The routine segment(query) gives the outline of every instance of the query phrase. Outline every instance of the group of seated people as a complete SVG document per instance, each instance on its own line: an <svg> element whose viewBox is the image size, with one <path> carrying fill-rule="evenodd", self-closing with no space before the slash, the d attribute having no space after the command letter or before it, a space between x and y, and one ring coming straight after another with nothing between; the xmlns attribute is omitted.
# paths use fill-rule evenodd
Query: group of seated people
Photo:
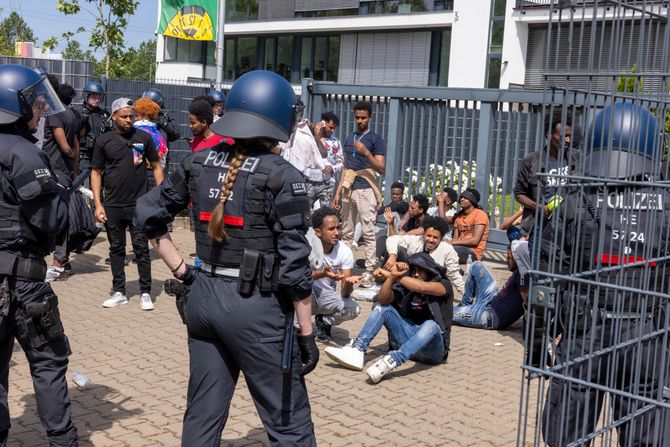
<svg viewBox="0 0 670 447"><path fill-rule="evenodd" d="M404 185L395 182L392 187L391 202L377 212L388 225L387 234L377 239L381 267L374 270L374 276L380 287L375 306L360 332L346 347L328 346L325 351L329 358L349 369L363 370L364 357L370 343L383 326L387 328L390 352L376 360L366 371L371 381L376 384L389 372L410 359L430 364L441 363L449 354L452 324L488 329L506 329L523 315L528 286L529 255L527 241L518 240L510 244L507 253L507 265L512 275L501 290L485 265L481 262L489 230L488 214L479 207L480 195L475 189L465 189L459 197L460 209L457 213L454 207L457 196L455 190L446 188L437 196L437 206L431 209L426 195L416 194L409 203L403 201ZM354 258L352 250L340 241L340 217L338 211L329 207L321 207L312 214L313 233L310 241L315 252L322 253L322 259L311 267L314 280L313 311L315 317L317 338L323 342L331 341L331 327L358 316L361 308L351 296L355 285L363 276L353 274ZM463 278L461 266L469 257L473 260ZM460 305L454 306L455 293L461 296Z"/></svg>

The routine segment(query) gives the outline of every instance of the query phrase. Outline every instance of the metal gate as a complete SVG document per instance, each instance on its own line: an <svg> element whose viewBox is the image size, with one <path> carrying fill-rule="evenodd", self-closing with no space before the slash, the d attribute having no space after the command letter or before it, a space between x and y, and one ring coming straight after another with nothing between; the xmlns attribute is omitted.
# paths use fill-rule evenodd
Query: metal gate
<svg viewBox="0 0 670 447"><path fill-rule="evenodd" d="M517 446L670 446L670 184L667 173L670 121L670 32L667 1L546 0L516 2L519 8L545 8L547 22L542 81L545 98L543 110L550 143L540 155L534 232L529 243L532 254L531 286L526 304L525 342ZM584 99L580 104L569 100L578 94ZM553 99L557 93L564 99L558 106Z"/></svg>

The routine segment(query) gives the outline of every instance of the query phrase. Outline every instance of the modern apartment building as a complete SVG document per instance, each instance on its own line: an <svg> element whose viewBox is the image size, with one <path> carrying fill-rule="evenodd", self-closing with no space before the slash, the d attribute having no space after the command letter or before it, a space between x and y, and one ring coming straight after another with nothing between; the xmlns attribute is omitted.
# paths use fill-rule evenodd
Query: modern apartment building
<svg viewBox="0 0 670 447"><path fill-rule="evenodd" d="M276 71L296 85L305 77L343 83L404 86L441 86L471 88L541 87L549 18L559 20L555 9L552 14L549 0L226 0L224 80L231 81L250 70L263 69ZM215 80L215 42L182 40L158 35L156 79L182 81ZM583 3L593 4L594 0L561 0L564 15L572 8L576 12ZM638 45L633 41L612 42L605 37L603 41L604 52L616 45ZM667 13L668 2L658 0L658 7ZM631 67L630 61L621 61L622 72ZM560 37L559 26L553 26L555 39ZM659 19L659 32L664 32L665 23ZM579 42L573 42L576 51L570 57L576 57ZM557 56L565 59L569 67L568 53ZM601 14L608 14L605 4Z"/></svg>

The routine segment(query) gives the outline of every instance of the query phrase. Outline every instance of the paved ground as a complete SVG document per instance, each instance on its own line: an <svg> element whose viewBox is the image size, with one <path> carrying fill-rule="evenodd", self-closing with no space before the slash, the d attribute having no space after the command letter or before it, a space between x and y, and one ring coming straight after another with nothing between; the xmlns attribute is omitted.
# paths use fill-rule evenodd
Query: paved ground
<svg viewBox="0 0 670 447"><path fill-rule="evenodd" d="M172 299L162 293L158 296L154 312L144 312L139 309L137 272L134 263L126 268L131 304L115 309L103 309L101 305L111 287L111 273L104 261L109 247L103 234L89 253L74 257L72 264L77 273L67 281L53 283L60 298L62 316L73 353L68 374L75 423L79 430L81 445L110 446L177 446L179 442L187 381L188 364L185 327L181 324ZM365 373L349 371L333 364L324 354L317 370L307 377L317 438L321 446L411 445L448 446L506 446L515 445L522 355L520 322L510 330L502 332L455 328L448 363L432 367L409 362L377 385L367 383ZM11 369L9 402L12 419L10 445L31 446L46 445L46 438L36 413L33 389L26 361L17 343ZM243 380L240 380L223 437L223 445L238 446L269 445ZM334 329L334 343L343 344L360 329L372 306L363 301L361 317ZM171 274L159 259L152 263L155 293L162 291L162 281ZM191 232L176 229L173 235L184 255L194 251ZM366 359L369 363L387 350L386 336L380 333ZM89 390L78 389L71 381L73 371L84 372L95 385ZM507 276L504 264L490 263L501 286Z"/></svg>

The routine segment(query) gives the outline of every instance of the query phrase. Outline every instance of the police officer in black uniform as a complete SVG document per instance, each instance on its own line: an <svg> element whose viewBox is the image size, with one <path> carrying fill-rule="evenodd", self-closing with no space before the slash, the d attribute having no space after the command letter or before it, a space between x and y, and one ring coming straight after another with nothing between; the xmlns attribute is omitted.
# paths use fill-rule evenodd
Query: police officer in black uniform
<svg viewBox="0 0 670 447"><path fill-rule="evenodd" d="M66 380L67 367L70 350L59 315L57 298L49 284L44 282L46 270L45 256L53 250L55 244L54 235L59 234L68 226L67 198L65 192L57 183L56 177L50 167L48 156L35 146L31 135L42 115L62 112L64 108L46 78L23 66L7 64L0 66L0 186L0 214L2 221L0 228L0 445L6 445L10 422L8 403L8 376L15 337L20 344L29 362L36 396L38 413L52 446L77 446L77 431L71 420L70 402Z"/></svg>
<svg viewBox="0 0 670 447"><path fill-rule="evenodd" d="M214 116L215 121L219 119L222 115L226 98L224 92L216 90L211 90L208 94L214 101L214 105L212 108Z"/></svg>
<svg viewBox="0 0 670 447"><path fill-rule="evenodd" d="M298 112L296 97L291 86L279 75L266 71L253 71L239 78L230 90L224 115L211 129L218 134L234 137L235 146L225 144L190 154L162 185L141 198L136 209L136 220L175 276L190 287L185 312L190 354L190 374L182 446L219 445L235 385L242 370L272 446L316 446L308 397L303 376L315 368L319 355L310 323L312 281L308 258L311 250L305 236L309 224L309 205L303 176L294 167L270 150L280 141L287 141L295 128ZM169 237L166 224L190 203L195 213L196 253L203 263L199 271L186 265ZM293 310L300 326L298 337L293 336ZM282 356L292 352L282 369Z"/></svg>
<svg viewBox="0 0 670 447"><path fill-rule="evenodd" d="M650 181L659 179L661 146L659 140L660 129L653 115L646 108L630 103L617 103L603 109L595 116L589 135L592 149L584 160L584 175L594 179L572 184L565 198L542 227L540 247L540 270L570 278L550 284L557 290L557 311L561 338L556 348L553 371L559 374L551 379L543 415L543 435L549 446L589 445L588 436L596 431L605 393L600 387L614 390L610 395L611 410L607 411L606 425L618 420L619 446L669 446L670 427L663 427L663 409L659 406L644 409L647 403L615 393L619 391L658 401L662 400L663 386L670 383L670 365L668 339L661 334L669 319L670 262L661 258L670 255L670 198L667 187ZM666 294L663 299L653 293ZM652 335L659 329L661 335Z"/></svg>
<svg viewBox="0 0 670 447"><path fill-rule="evenodd" d="M71 106L80 120L80 157L79 170L82 171L91 167L91 160L96 141L99 136L111 129L111 114L100 107L104 99L106 93L104 87L99 83L95 81L88 81L83 88L83 103Z"/></svg>

